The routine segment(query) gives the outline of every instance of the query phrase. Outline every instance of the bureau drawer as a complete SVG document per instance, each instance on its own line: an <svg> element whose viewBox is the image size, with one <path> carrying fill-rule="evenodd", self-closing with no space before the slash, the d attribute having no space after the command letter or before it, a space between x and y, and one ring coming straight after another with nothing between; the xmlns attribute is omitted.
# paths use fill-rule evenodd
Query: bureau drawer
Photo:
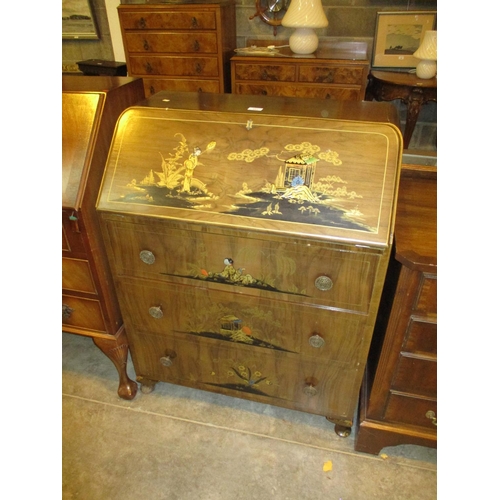
<svg viewBox="0 0 500 500"><path fill-rule="evenodd" d="M233 93L247 95L257 95L274 96L291 97L314 98L341 100L351 101L360 100L360 87L347 87L299 85L294 85L279 83L266 85L264 84L247 84L237 82Z"/></svg>
<svg viewBox="0 0 500 500"><path fill-rule="evenodd" d="M216 57L191 57L169 56L130 56L130 72L135 75L152 75L210 77L216 77L219 75L218 62Z"/></svg>
<svg viewBox="0 0 500 500"><path fill-rule="evenodd" d="M409 393L417 395L435 398L437 395L437 360L424 359L402 354L401 354L397 365L395 371L392 383L391 388L397 391Z"/></svg>
<svg viewBox="0 0 500 500"><path fill-rule="evenodd" d="M125 41L127 46L128 52L137 52L160 53L168 52L177 53L192 53L217 54L218 50L217 39L217 35L215 32L199 33L156 33L146 32L144 33L125 33Z"/></svg>
<svg viewBox="0 0 500 500"><path fill-rule="evenodd" d="M432 399L418 398L410 397L403 395L391 393L389 397L384 420L399 423L404 423L437 430L437 419L437 402ZM433 420L432 415L428 412L433 412L434 416L436 420Z"/></svg>
<svg viewBox="0 0 500 500"><path fill-rule="evenodd" d="M69 329L74 328L106 333L106 329L99 300L81 298L63 294L62 298L63 308L63 316L62 318L63 332L66 325Z"/></svg>
<svg viewBox="0 0 500 500"><path fill-rule="evenodd" d="M237 80L250 80L265 81L288 82L294 82L296 79L296 70L294 65L280 64L234 64L234 75Z"/></svg>
<svg viewBox="0 0 500 500"><path fill-rule="evenodd" d="M417 293L413 310L417 313L422 314L429 314L433 315L437 314L437 276L423 273L421 277L419 289Z"/></svg>
<svg viewBox="0 0 500 500"><path fill-rule="evenodd" d="M406 352L417 354L421 354L433 356L437 356L437 324L433 322L428 322L413 318L411 318L408 327L405 340L403 344L402 350Z"/></svg>
<svg viewBox="0 0 500 500"><path fill-rule="evenodd" d="M167 29L186 30L198 30L203 29L212 30L216 30L216 17L215 12L197 11L181 12L173 10L169 11L163 9L162 12L141 11L127 12L119 9L120 19L120 23L123 29L142 30L163 30Z"/></svg>
<svg viewBox="0 0 500 500"><path fill-rule="evenodd" d="M201 342L194 340L186 340L176 336L167 338L137 333L128 333L135 369L138 377L184 385L272 404L323 415L344 417L349 415L353 399L355 369L346 369L344 365L336 363L298 362L297 357L277 352L270 354L250 351L242 346L229 346L216 341Z"/></svg>
<svg viewBox="0 0 500 500"><path fill-rule="evenodd" d="M365 351L364 316L305 306L255 297L250 297L237 293L216 291L197 287L177 285L167 283L154 285L144 281L123 278L118 284L118 289L121 293L121 306L129 321L137 329L167 336L181 334L202 340L213 339L230 344L239 344L251 347L258 351L280 351L320 360L333 360L356 367L361 352Z"/></svg>
<svg viewBox="0 0 500 500"><path fill-rule="evenodd" d="M303 82L325 84L337 84L358 85L362 85L363 83L364 68L360 67L332 66L314 66L309 65L305 66L299 66L299 76L298 81Z"/></svg>
<svg viewBox="0 0 500 500"><path fill-rule="evenodd" d="M148 97L156 93L165 90L172 91L195 92L220 93L221 89L219 80L172 79L163 79L159 78L155 79L144 78L143 81L146 97Z"/></svg>
<svg viewBox="0 0 500 500"><path fill-rule="evenodd" d="M264 296L289 302L319 304L362 312L368 312L380 256L377 250L346 245L310 242L306 240L266 239L250 238L248 233L229 231L223 234L209 233L207 227L201 227L197 230L170 229L168 224L145 226L135 224L106 222L113 252L113 261L117 274L177 282L197 286L203 286L250 295Z"/></svg>
<svg viewBox="0 0 500 500"><path fill-rule="evenodd" d="M62 287L63 289L89 293L97 293L89 262L85 260L66 258L62 258Z"/></svg>

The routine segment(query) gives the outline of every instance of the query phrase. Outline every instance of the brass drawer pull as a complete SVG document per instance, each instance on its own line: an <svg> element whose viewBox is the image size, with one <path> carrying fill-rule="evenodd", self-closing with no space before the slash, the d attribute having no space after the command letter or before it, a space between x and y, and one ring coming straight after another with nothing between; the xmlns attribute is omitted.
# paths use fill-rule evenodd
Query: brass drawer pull
<svg viewBox="0 0 500 500"><path fill-rule="evenodd" d="M69 319L74 311L75 310L65 304L63 304L62 307L62 319L65 320Z"/></svg>
<svg viewBox="0 0 500 500"><path fill-rule="evenodd" d="M325 341L320 335L316 334L314 334L308 340L310 345L315 348L320 348L324 346L325 342Z"/></svg>
<svg viewBox="0 0 500 500"><path fill-rule="evenodd" d="M161 306L153 306L149 308L149 315L156 319L161 319L163 316L163 312L161 308Z"/></svg>
<svg viewBox="0 0 500 500"><path fill-rule="evenodd" d="M139 28L143 29L146 28L146 20L142 17L141 17L138 23L139 27Z"/></svg>
<svg viewBox="0 0 500 500"><path fill-rule="evenodd" d="M146 250L144 250L140 252L139 256L142 262L146 264L151 265L155 262L155 258L154 254L150 251Z"/></svg>
<svg viewBox="0 0 500 500"><path fill-rule="evenodd" d="M437 426L437 417L434 411L430 410L428 411L427 411L425 415L426 417L427 418L431 420L433 425Z"/></svg>
<svg viewBox="0 0 500 500"><path fill-rule="evenodd" d="M191 26L194 27L198 27L198 22L196 17L192 17L191 22Z"/></svg>
<svg viewBox="0 0 500 500"><path fill-rule="evenodd" d="M313 385L310 384L303 388L303 392L308 396L312 396L310 397L317 395L318 391L317 390Z"/></svg>
<svg viewBox="0 0 500 500"><path fill-rule="evenodd" d="M148 51L150 48L148 41L145 39L143 42L143 46L144 50Z"/></svg>
<svg viewBox="0 0 500 500"><path fill-rule="evenodd" d="M333 281L327 276L319 276L315 281L315 285L318 290L322 291L326 291L330 290L333 286Z"/></svg>

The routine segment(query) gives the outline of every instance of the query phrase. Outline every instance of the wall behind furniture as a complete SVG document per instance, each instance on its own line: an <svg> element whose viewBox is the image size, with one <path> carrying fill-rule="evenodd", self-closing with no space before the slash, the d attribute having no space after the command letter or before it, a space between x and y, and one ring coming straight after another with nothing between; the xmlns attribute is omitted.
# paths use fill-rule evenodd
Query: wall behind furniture
<svg viewBox="0 0 500 500"><path fill-rule="evenodd" d="M370 60L376 26L377 11L390 11L437 10L437 0L321 0L329 23L328 27L317 31L319 39L334 40L340 38L344 41L365 41L368 47L368 56ZM119 60L124 61L119 25L114 21L117 4L134 4L161 3L161 1L143 0L91 0L100 34L100 40L63 40L62 54L63 72L78 72L77 61L89 59ZM258 16L250 20L256 13L255 0L236 0L236 21L237 47L244 47L250 39L287 41L293 29L278 26L275 38L273 34L273 27L264 23ZM419 149L435 151L437 147L437 106L433 102L423 108L410 145L410 149ZM402 123L404 126L406 109L398 100L393 102L399 110Z"/></svg>

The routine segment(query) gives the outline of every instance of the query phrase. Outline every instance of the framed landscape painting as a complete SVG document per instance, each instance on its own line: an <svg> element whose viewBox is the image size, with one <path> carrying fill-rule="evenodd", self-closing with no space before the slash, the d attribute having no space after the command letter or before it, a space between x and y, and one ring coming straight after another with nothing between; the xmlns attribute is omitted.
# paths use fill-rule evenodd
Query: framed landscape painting
<svg viewBox="0 0 500 500"><path fill-rule="evenodd" d="M62 35L63 39L99 39L97 27L89 0L62 0Z"/></svg>
<svg viewBox="0 0 500 500"><path fill-rule="evenodd" d="M372 64L372 68L415 68L419 60L412 55L418 48L423 38L426 31L435 29L436 21L436 11L418 11L412 12L402 11L400 12L381 12L377 13L377 20L373 51Z"/></svg>

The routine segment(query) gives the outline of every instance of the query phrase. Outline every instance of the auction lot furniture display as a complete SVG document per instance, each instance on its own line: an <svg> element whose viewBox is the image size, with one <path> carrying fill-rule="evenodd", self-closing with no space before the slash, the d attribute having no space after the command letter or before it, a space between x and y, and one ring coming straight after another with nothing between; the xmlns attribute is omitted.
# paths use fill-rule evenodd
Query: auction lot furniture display
<svg viewBox="0 0 500 500"><path fill-rule="evenodd" d="M146 97L162 90L207 92L218 93L230 92L230 59L236 46L236 21L234 0L198 0L194 2L180 3L176 1L142 5L118 5L118 11L129 75L143 78Z"/></svg>
<svg viewBox="0 0 500 500"><path fill-rule="evenodd" d="M128 108L117 124L97 205L106 246L129 339L134 366L143 391L149 392L159 380L326 416L342 436L350 433L391 249L402 146L393 106L383 103L360 103L212 94L160 92L140 106Z"/></svg>
<svg viewBox="0 0 500 500"><path fill-rule="evenodd" d="M436 170L421 171L403 168L401 176L395 231L395 254L390 264L384 300L388 305L388 313L382 308L381 321L376 329L375 338L383 339L380 355L375 354L373 363L368 363L360 400L360 415L355 447L357 451L378 454L383 447L401 444L413 444L433 447L437 446L437 207ZM388 317L388 323L383 321L384 317Z"/></svg>
<svg viewBox="0 0 500 500"><path fill-rule="evenodd" d="M141 79L121 77L75 76L63 76L62 83L62 331L92 337L94 342L109 358L117 368L119 376L118 394L125 399L133 399L137 390L137 384L128 378L126 369L128 346L123 324L106 257L95 206L101 180L116 121L123 110L145 98Z"/></svg>

